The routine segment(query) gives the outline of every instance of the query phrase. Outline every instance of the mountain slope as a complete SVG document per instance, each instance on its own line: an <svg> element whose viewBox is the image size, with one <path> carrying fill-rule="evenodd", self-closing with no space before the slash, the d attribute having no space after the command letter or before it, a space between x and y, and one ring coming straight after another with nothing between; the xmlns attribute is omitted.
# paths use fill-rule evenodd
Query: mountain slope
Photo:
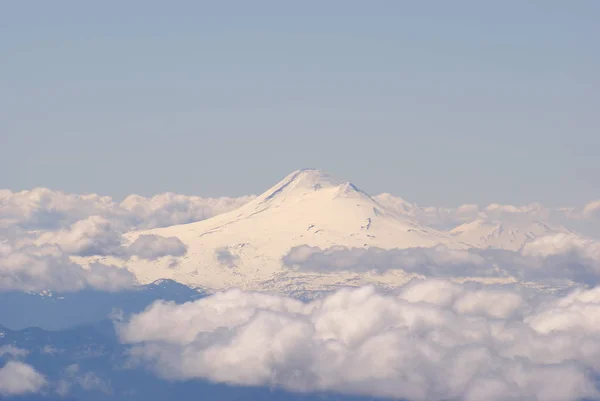
<svg viewBox="0 0 600 401"><path fill-rule="evenodd" d="M537 221L523 221L519 222L503 221L496 221L481 219L460 225L449 232L458 240L470 243L482 248L492 248L518 251L527 243L545 235L561 233L568 233L568 230L561 227L557 227Z"/></svg>
<svg viewBox="0 0 600 401"><path fill-rule="evenodd" d="M401 277L377 278L337 275L310 275L290 271L281 265L281 259L292 247L305 244L325 248L336 245L351 247L363 247L376 246L384 249L432 246L442 244L452 248L465 248L470 246L448 234L421 225L413 219L396 213L384 207L370 196L350 183L341 181L319 170L299 170L291 174L256 199L234 211L199 222L131 233L125 237L131 242L141 235L150 234L179 238L188 248L187 255L176 260L160 260L152 262L133 259L126 264L142 282L150 282L160 278L169 278L188 285L219 289L235 286L250 289L277 289L291 285L290 289L307 288L320 289L330 285L351 284L358 280L362 283L378 280L396 282Z"/></svg>

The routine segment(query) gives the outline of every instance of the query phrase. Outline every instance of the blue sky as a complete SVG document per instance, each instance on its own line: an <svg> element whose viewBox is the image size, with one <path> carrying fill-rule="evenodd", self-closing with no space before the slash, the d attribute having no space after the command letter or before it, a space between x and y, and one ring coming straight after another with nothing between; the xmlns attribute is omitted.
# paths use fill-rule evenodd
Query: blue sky
<svg viewBox="0 0 600 401"><path fill-rule="evenodd" d="M455 2L350 1L160 2L153 1L103 2L6 2L0 13L0 188L19 189L41 186L77 192L95 192L120 198L129 193L150 194L167 191L210 196L259 193L296 168L319 167L372 193L389 192L423 204L452 205L463 203L525 203L538 200L550 205L578 205L600 197L600 134L600 48L600 2L583 0L574 2L555 1Z"/></svg>

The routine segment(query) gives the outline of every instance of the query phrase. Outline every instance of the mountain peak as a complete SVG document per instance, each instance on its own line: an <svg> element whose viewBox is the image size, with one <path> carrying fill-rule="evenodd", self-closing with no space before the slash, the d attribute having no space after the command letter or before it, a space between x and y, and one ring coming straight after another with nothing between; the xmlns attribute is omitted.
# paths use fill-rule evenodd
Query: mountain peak
<svg viewBox="0 0 600 401"><path fill-rule="evenodd" d="M289 182L293 182L295 187L311 188L318 187L324 188L342 185L343 182L330 174L322 170L309 168L305 169L297 170L290 174L279 183Z"/></svg>
<svg viewBox="0 0 600 401"><path fill-rule="evenodd" d="M325 190L335 190L334 197L347 196L354 194L368 195L358 188L352 183L340 180L325 171L317 169L301 169L293 172L260 196L256 201L263 202L270 202L277 199L282 200L288 198L302 197L307 194Z"/></svg>

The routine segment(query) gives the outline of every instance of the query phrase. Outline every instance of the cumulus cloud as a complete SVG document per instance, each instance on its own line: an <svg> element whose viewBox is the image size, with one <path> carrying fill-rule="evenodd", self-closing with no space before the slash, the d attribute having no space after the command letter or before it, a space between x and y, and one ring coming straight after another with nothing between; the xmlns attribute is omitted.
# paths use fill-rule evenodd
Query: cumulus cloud
<svg viewBox="0 0 600 401"><path fill-rule="evenodd" d="M16 358L23 357L29 354L27 350L16 347L13 345L2 345L4 346L0 346L0 357L7 355L13 358Z"/></svg>
<svg viewBox="0 0 600 401"><path fill-rule="evenodd" d="M573 235L557 234L538 238L526 244L520 252L504 250L480 249L457 250L444 247L396 249L388 250L374 247L368 248L349 248L337 246L325 249L305 245L292 248L282 259L283 263L290 268L306 271L327 272L345 271L362 273L366 272L383 273L393 270L401 270L405 272L430 277L479 278L497 278L510 279L522 282L535 282L550 285L566 285L572 282L594 285L600 281L600 242Z"/></svg>
<svg viewBox="0 0 600 401"><path fill-rule="evenodd" d="M600 218L600 200L596 200L598 201L593 201L586 204L583 208L581 212L581 216L584 218L589 218L591 219L596 218Z"/></svg>
<svg viewBox="0 0 600 401"><path fill-rule="evenodd" d="M43 233L35 242L38 244L50 244L57 245L67 253L79 256L106 255L112 255L120 252L121 246L122 229L115 227L115 224L106 218L99 216L91 216L87 218L77 221L67 228L58 231Z"/></svg>
<svg viewBox="0 0 600 401"><path fill-rule="evenodd" d="M202 220L234 209L252 200L255 196L248 196L237 198L205 198L168 193L157 195L149 198L137 195L130 195L121 203L115 202L112 198L95 194L73 194L42 188L36 188L29 191L13 192L9 190L0 190L0 227L16 226L26 230L49 230L54 231L68 227L77 221L86 219L91 216L100 216L115 224L124 226L128 229L140 229L153 228Z"/></svg>
<svg viewBox="0 0 600 401"><path fill-rule="evenodd" d="M143 259L153 260L166 256L184 256L188 249L177 237L164 237L157 235L141 235L132 243L128 246L124 246L122 236L124 229L115 225L115 223L100 216L91 216L85 219L77 221L68 228L57 231L45 232L33 239L22 239L17 243L22 244L33 243L37 245L55 245L69 255L82 256L113 256L126 259L136 256Z"/></svg>
<svg viewBox="0 0 600 401"><path fill-rule="evenodd" d="M93 194L86 195L70 194L45 188L36 188L29 191L13 192L9 190L0 190L0 225L7 226L17 226L29 230L54 230L71 224L76 221L92 215L108 215L115 208L115 204L110 197L104 197Z"/></svg>
<svg viewBox="0 0 600 401"><path fill-rule="evenodd" d="M587 238L580 237L575 235L557 234L539 238L529 243L525 244L522 250L522 254L539 257L546 257L556 255L565 255L575 253L584 258L600 261L600 242Z"/></svg>
<svg viewBox="0 0 600 401"><path fill-rule="evenodd" d="M134 275L125 269L96 262L83 266L76 262L72 256L86 257L91 256L111 256L126 259L136 256L143 259L153 260L166 256L183 256L188 249L178 238L167 238L156 235L143 235L128 246L124 245L122 235L124 227L119 223L100 216L90 216L75 222L69 226L57 230L31 233L21 232L14 236L10 235L0 241L0 290L21 290L34 291L43 290L74 291L89 287L113 291L129 287L135 283Z"/></svg>
<svg viewBox="0 0 600 401"><path fill-rule="evenodd" d="M93 263L86 267L73 262L68 255L60 248L54 245L28 245L20 247L9 244L0 244L0 290L13 290L36 291L45 290L68 291L76 291L85 288L93 288L114 291L132 286L136 283L135 276L128 270L99 263Z"/></svg>
<svg viewBox="0 0 600 401"><path fill-rule="evenodd" d="M293 247L283 259L285 265L299 268L303 270L328 272L337 271L368 272L373 271L381 273L395 269L401 269L408 272L440 277L490 276L497 275L492 266L487 265L485 258L478 253L466 250L456 250L441 246L429 248L420 248L394 249L388 250L375 247L363 248L348 248L340 246L334 246L323 250L317 247L304 245Z"/></svg>
<svg viewBox="0 0 600 401"><path fill-rule="evenodd" d="M47 383L45 377L34 369L32 366L18 361L8 361L0 370L0 395L7 396L15 396L30 393L35 393L40 391Z"/></svg>
<svg viewBox="0 0 600 401"><path fill-rule="evenodd" d="M497 287L454 283L442 280L414 280L393 293L383 294L371 287L340 290L321 300L305 303L290 298L233 290L181 305L159 301L121 326L119 330L122 341L134 344L132 356L166 378L183 380L197 378L238 385L276 386L295 391L329 391L412 400L507 400L572 401L600 397L596 383L600 370L600 289L578 289L564 296L538 295L520 287Z"/></svg>
<svg viewBox="0 0 600 401"><path fill-rule="evenodd" d="M232 253L227 247L216 249L215 254L216 258L219 263L228 267L235 267L239 259L239 256Z"/></svg>
<svg viewBox="0 0 600 401"><path fill-rule="evenodd" d="M136 195L129 196L122 203L94 194L70 194L38 187L30 191L14 192L0 189L0 251L7 259L0 261L0 289L75 289L90 286L121 288L132 281L126 270L98 264L83 268L70 257L111 256L123 259L135 257L148 260L171 257L173 266L186 252L186 246L179 239L154 236L141 236L128 245L123 242L122 234L133 229L151 228L200 220L241 206L255 197L209 199L167 193L148 198ZM342 270L382 272L399 268L412 273L436 277L456 276L503 277L508 276L527 280L566 279L594 284L600 274L598 251L593 242L585 239L578 245L571 239L547 239L543 241L569 242L572 251L542 255L533 248L550 247L548 243L530 243L519 253L468 251L453 251L441 248L386 251L374 248L368 250L332 248L320 251L309 248L296 248L283 259L286 264L303 270L334 271ZM591 202L581 208L551 209L539 204L520 206L493 204L484 207L469 204L454 208L424 208L387 194L375 197L381 204L399 212L416 218L429 225L451 226L477 218L513 220L538 218L544 221L563 218L572 221L593 221L598 215L598 202ZM238 256L225 247L215 252L216 263L231 267L237 264Z"/></svg>
<svg viewBox="0 0 600 401"><path fill-rule="evenodd" d="M177 257L185 255L187 248L179 239L161 237L156 235L142 236L128 246L124 244L122 234L130 230L153 228L202 220L234 209L252 200L253 196L234 198L204 198L167 193L148 198L132 194L119 204L110 198L93 194L71 194L44 188L37 188L30 191L14 192L0 189L0 289L34 290L45 289L72 291L87 287L115 290L126 287L134 282L133 277L128 271L97 263L84 267L77 264L71 256L83 257L94 256L111 256L124 259L135 257L150 260L168 256Z"/></svg>
<svg viewBox="0 0 600 401"><path fill-rule="evenodd" d="M181 256L185 255L187 251L187 247L179 238L173 237L164 237L152 234L150 235L140 235L132 244L127 247L126 254L130 256L137 256L142 259L153 260L166 256Z"/></svg>
<svg viewBox="0 0 600 401"><path fill-rule="evenodd" d="M148 198L137 195L130 195L119 205L120 209L125 211L130 215L129 220L138 228L154 228L203 220L213 216L233 210L247 203L256 197L252 195L235 198L226 197L216 198L203 198L195 196L189 196L171 193L165 193Z"/></svg>
<svg viewBox="0 0 600 401"><path fill-rule="evenodd" d="M96 373L88 371L83 371L81 367L77 364L70 364L64 371L62 377L58 382L56 386L56 392L61 395L67 395L72 391L74 387L78 387L86 391L96 391L111 395L112 393L112 389L111 385L96 374Z"/></svg>

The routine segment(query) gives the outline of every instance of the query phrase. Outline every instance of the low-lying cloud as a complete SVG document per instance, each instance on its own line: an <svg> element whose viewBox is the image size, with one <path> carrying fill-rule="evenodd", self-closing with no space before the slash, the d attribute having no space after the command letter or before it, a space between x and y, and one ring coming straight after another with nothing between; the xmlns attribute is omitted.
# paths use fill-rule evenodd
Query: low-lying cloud
<svg viewBox="0 0 600 401"><path fill-rule="evenodd" d="M216 249L215 253L216 259L219 264L224 265L230 268L235 267L239 260L239 256L231 252L227 247Z"/></svg>
<svg viewBox="0 0 600 401"><path fill-rule="evenodd" d="M482 278L511 278L520 282L527 281L555 284L573 282L594 285L600 281L600 242L572 235L558 234L538 238L528 243L518 252L505 250L479 249L458 250L440 246L430 248L384 249L374 247L366 248L349 248L337 246L325 249L303 245L292 248L282 259L283 264L291 268L304 271L325 272L337 272L341 271L362 273L367 272L383 273L393 270L401 270L405 272L429 277Z"/></svg>
<svg viewBox="0 0 600 401"><path fill-rule="evenodd" d="M173 256L177 257L185 255L187 251L187 247L179 238L173 237L164 237L157 235L151 234L149 235L141 235L131 244L127 248L125 254L130 257L136 256L142 259L153 260L167 256Z"/></svg>
<svg viewBox="0 0 600 401"><path fill-rule="evenodd" d="M5 396L16 396L31 393L38 393L47 383L46 378L30 365L17 361L8 361L4 366L0 368L0 395Z"/></svg>
<svg viewBox="0 0 600 401"><path fill-rule="evenodd" d="M68 228L57 231L44 232L35 239L17 241L21 244L33 243L37 245L55 245L67 254L77 256L111 256L126 259L136 256L142 259L154 260L166 256L184 256L188 248L177 237L164 237L153 234L141 235L127 247L123 243L123 229L114 225L111 221L99 216L91 216L85 219L76 222Z"/></svg>
<svg viewBox="0 0 600 401"><path fill-rule="evenodd" d="M121 250L122 234L122 229L106 218L99 216L92 216L78 221L68 227L57 231L51 231L43 233L36 239L35 243L40 244L44 244L57 245L65 252L72 255L83 256L92 256L97 255L102 256L118 254Z"/></svg>
<svg viewBox="0 0 600 401"><path fill-rule="evenodd" d="M476 252L465 250L455 250L442 246L429 248L385 249L375 247L363 248L351 248L336 246L325 249L303 245L292 248L282 260L285 265L308 271L333 272L338 271L347 271L363 273L368 272L374 272L383 273L390 270L401 269L407 272L439 277L450 277L490 276L495 274L493 269L486 264L486 259Z"/></svg>
<svg viewBox="0 0 600 401"><path fill-rule="evenodd" d="M93 372L89 371L84 371L79 364L71 364L65 369L61 378L55 386L55 391L60 395L64 396L72 392L75 387L77 387L85 391L90 391L101 392L107 395L112 395L112 389L109 383Z"/></svg>
<svg viewBox="0 0 600 401"><path fill-rule="evenodd" d="M179 257L185 255L187 248L178 238L168 238L155 235L142 235L130 244L124 243L123 233L133 230L159 227L201 220L236 208L255 198L251 196L236 198L204 198L167 193L148 198L132 194L119 204L110 198L92 194L71 194L38 187L30 191L13 192L8 190L0 190L0 290L19 290L34 291L41 290L74 291L88 287L111 290L118 290L136 283L133 275L126 270L101 263L94 263L84 266L77 263L73 257L114 257L122 259L138 258L152 260L164 257Z"/></svg>
<svg viewBox="0 0 600 401"><path fill-rule="evenodd" d="M600 289L577 289L563 296L541 295L517 286L494 287L437 280L415 280L398 289L394 294L381 293L371 287L340 290L319 301L304 303L290 298L233 290L181 305L159 301L118 328L122 341L133 345L132 357L162 376L174 380L203 379L236 385L275 386L298 392L327 391L420 401L443 400L487 401L504 400L571 401L600 397L596 384L600 368Z"/></svg>
<svg viewBox="0 0 600 401"><path fill-rule="evenodd" d="M95 194L74 194L43 188L37 188L28 191L14 192L7 190L0 190L0 226L16 226L26 230L39 230L54 231L71 226L74 223L92 216L101 216L116 225L124 226L126 230L155 228L198 221L235 209L252 200L255 196L246 196L238 198L205 198L169 193L160 194L149 198L137 195L129 195L122 203L115 202L112 198Z"/></svg>
<svg viewBox="0 0 600 401"><path fill-rule="evenodd" d="M0 290L12 290L35 291L45 290L66 291L75 291L87 288L93 288L114 291L130 287L136 283L135 276L126 269L94 262L85 267L74 262L70 258L60 247L53 245L31 245L16 247L10 244L0 244Z"/></svg>

